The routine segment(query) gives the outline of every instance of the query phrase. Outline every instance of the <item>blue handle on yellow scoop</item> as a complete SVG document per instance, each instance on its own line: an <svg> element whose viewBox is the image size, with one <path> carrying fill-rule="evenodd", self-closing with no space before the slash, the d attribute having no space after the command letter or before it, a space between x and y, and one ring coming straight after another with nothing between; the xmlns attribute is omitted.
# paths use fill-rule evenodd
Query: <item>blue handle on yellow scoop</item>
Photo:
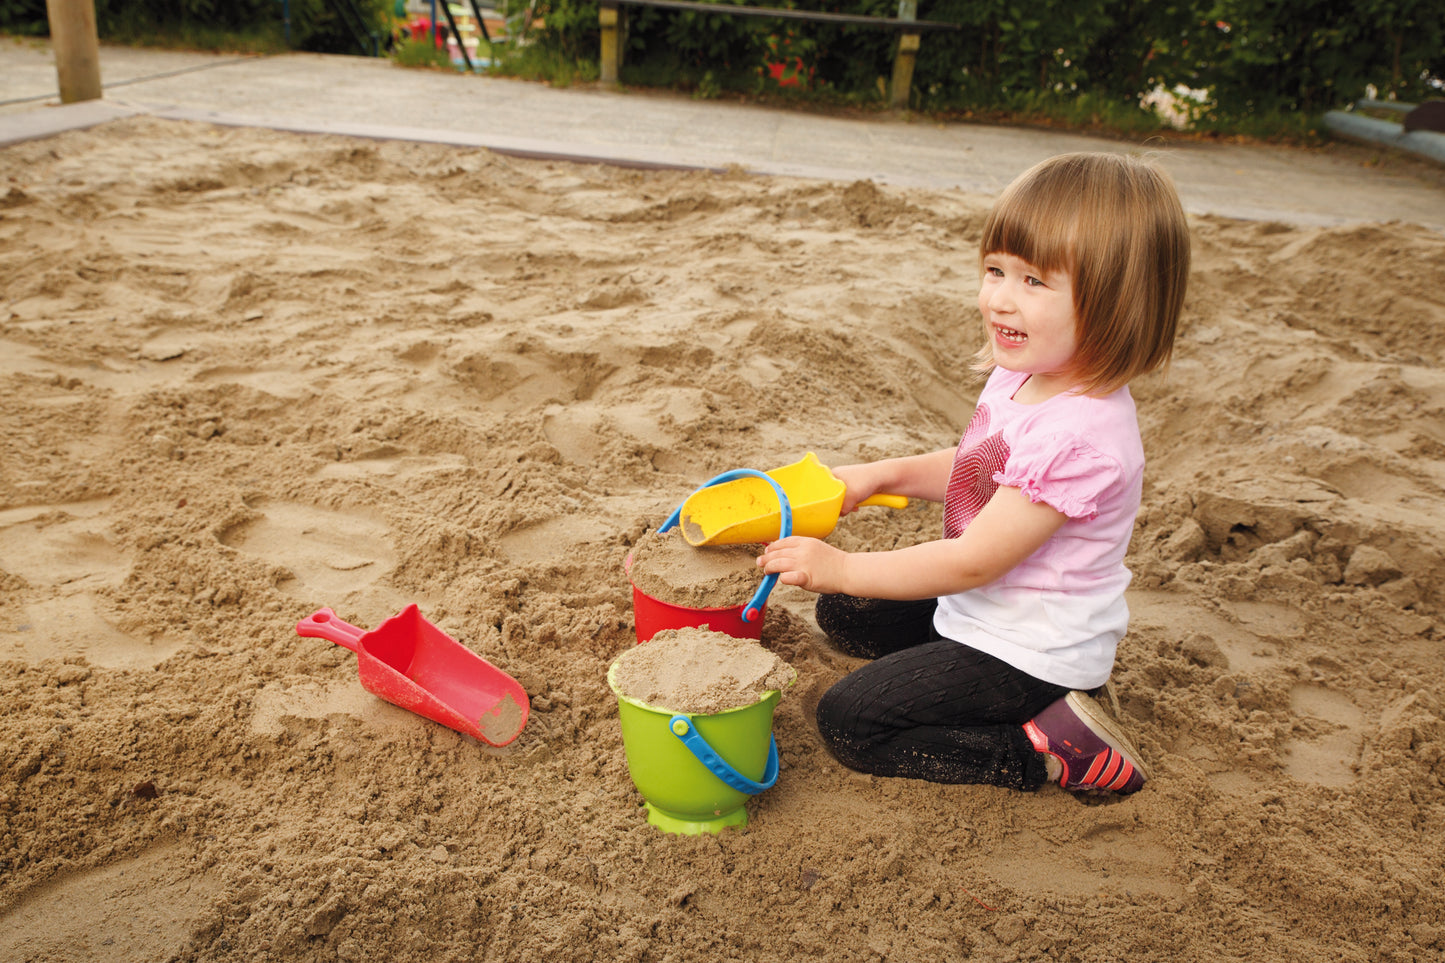
<svg viewBox="0 0 1445 963"><path fill-rule="evenodd" d="M745 478L759 478L772 488L777 500L781 537L792 534L792 511L788 497L778 483L764 473L750 469L737 469L720 474L707 481L698 491L704 491L711 487ZM777 572L765 576L761 584L745 607L742 615L743 621L752 622L759 618L763 604L779 579ZM685 501L660 525L659 532L666 532L679 523ZM688 537L689 544L698 544ZM687 537L686 524L683 535Z"/></svg>

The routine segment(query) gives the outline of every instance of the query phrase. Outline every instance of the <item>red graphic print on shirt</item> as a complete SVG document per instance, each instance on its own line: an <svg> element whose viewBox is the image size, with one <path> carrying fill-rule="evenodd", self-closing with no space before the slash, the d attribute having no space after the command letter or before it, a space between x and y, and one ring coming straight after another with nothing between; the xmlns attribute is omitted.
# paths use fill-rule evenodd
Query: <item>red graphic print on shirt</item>
<svg viewBox="0 0 1445 963"><path fill-rule="evenodd" d="M980 405L976 410L965 432L954 460L945 496L944 538L954 538L960 535L992 497L999 486L992 476L1004 468L1010 449L1000 433L988 434L990 419L987 405Z"/></svg>

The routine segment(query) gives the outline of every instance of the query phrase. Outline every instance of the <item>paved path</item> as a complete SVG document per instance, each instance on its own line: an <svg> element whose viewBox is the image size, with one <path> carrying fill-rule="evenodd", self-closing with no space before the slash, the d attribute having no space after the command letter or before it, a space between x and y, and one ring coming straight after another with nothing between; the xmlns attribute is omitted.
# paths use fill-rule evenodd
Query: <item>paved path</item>
<svg viewBox="0 0 1445 963"><path fill-rule="evenodd" d="M514 80L401 68L379 59L305 54L245 57L102 46L103 100L59 107L53 56L42 42L0 38L0 144L140 113L175 119L481 146L510 153L646 165L716 168L734 165L759 173L880 182L994 194L1024 168L1048 156L1071 150L1136 150L1137 145L1071 133L879 116L844 118L788 110L595 87L560 89ZM1445 172L1439 166L1348 144L1313 150L1217 144L1162 142L1146 146L1174 176L1189 211L1310 225L1389 220L1411 221L1445 232Z"/></svg>

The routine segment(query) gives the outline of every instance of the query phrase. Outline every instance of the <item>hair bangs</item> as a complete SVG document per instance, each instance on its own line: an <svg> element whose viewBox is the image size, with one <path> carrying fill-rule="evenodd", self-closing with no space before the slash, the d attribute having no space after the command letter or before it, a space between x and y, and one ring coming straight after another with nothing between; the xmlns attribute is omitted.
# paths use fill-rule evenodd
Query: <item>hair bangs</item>
<svg viewBox="0 0 1445 963"><path fill-rule="evenodd" d="M1003 253L1017 257L1045 272L1060 271L1074 273L1079 227L1082 216L1076 185L1056 172L1035 169L1032 177L1026 176L1013 184L1002 194L986 222L980 244L980 259L994 253Z"/></svg>

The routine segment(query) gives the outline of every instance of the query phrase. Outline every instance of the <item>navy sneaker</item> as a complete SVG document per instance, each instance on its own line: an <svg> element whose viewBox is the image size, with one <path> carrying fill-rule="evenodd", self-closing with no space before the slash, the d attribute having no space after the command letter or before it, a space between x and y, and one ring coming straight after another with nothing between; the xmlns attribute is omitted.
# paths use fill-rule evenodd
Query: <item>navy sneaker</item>
<svg viewBox="0 0 1445 963"><path fill-rule="evenodd" d="M1083 692L1073 691L1050 705L1022 727L1036 751L1055 757L1062 765L1061 787L1073 791L1111 791L1123 794L1135 792L1143 786L1148 777L1139 759L1139 754L1115 723L1092 698Z"/></svg>

